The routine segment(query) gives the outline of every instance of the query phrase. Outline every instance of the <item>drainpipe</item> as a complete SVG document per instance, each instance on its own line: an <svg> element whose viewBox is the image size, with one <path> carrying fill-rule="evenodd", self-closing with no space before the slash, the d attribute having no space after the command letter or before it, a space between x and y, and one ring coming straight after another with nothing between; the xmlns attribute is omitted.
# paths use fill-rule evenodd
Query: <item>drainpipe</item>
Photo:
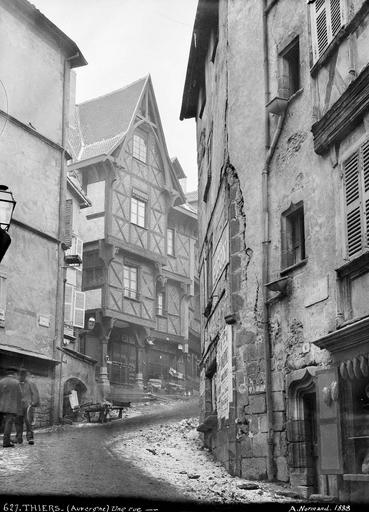
<svg viewBox="0 0 369 512"><path fill-rule="evenodd" d="M263 322L265 370L266 372L266 401L268 432L267 441L267 472L268 480L273 480L275 476L273 449L273 408L272 389L271 344L269 328L269 308L267 300L267 291L265 286L269 281L269 204L268 200L269 196L269 179L268 181L270 163L273 156L282 130L286 115L286 109L279 118L278 124L271 143L269 133L270 129L269 114L265 109L265 144L266 154L264 167L262 171L262 207L263 229L262 256L262 279L263 301ZM265 106L269 101L270 94L269 87L270 84L269 77L268 38L267 21L267 17L271 7L275 6L276 0L267 7L267 0L263 0L263 35L265 99Z"/></svg>
<svg viewBox="0 0 369 512"><path fill-rule="evenodd" d="M59 200L59 208L58 253L57 285L56 298L55 327L55 336L53 342L53 357L56 359L57 348L62 347L62 342L64 331L64 295L66 276L66 271L64 263L64 251L62 245L62 239L64 231L64 218L66 194L65 151L67 119L68 113L67 111L69 95L69 91L67 86L68 78L68 62L78 57L79 53L68 58L64 59L63 79L62 116L62 130L61 145L63 149L61 154L60 177ZM63 353L61 353L58 378L57 377L57 369L54 370L53 389L52 393L53 399L53 422L59 420L61 405L61 392ZM59 381L59 389L55 390L55 382Z"/></svg>

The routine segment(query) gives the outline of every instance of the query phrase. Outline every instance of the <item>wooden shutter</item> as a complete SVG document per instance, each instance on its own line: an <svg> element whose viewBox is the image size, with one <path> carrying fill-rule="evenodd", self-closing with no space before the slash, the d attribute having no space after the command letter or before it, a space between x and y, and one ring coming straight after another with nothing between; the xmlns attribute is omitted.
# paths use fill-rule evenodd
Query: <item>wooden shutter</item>
<svg viewBox="0 0 369 512"><path fill-rule="evenodd" d="M69 284L65 284L65 291L64 312L64 324L68 325L72 325L73 311L74 286L73 288L73 286Z"/></svg>
<svg viewBox="0 0 369 512"><path fill-rule="evenodd" d="M65 229L64 240L67 247L71 247L72 242L73 220L73 208L72 199L67 199L66 201L65 212Z"/></svg>
<svg viewBox="0 0 369 512"><path fill-rule="evenodd" d="M362 217L362 210L360 188L360 167L359 152L355 152L344 164L344 179L345 195L346 217L347 249L349 258L351 258L362 250L363 246Z"/></svg>
<svg viewBox="0 0 369 512"><path fill-rule="evenodd" d="M317 0L311 4L312 39L314 63L316 62L326 49L345 22L345 0Z"/></svg>
<svg viewBox="0 0 369 512"><path fill-rule="evenodd" d="M368 247L369 243L369 181L369 139L361 147L361 166L362 170L363 190L363 204L365 211L365 217L363 225L364 229L364 246Z"/></svg>
<svg viewBox="0 0 369 512"><path fill-rule="evenodd" d="M73 320L73 324L75 327L84 328L85 318L85 302L86 304L85 296L85 292L75 291L74 310Z"/></svg>
<svg viewBox="0 0 369 512"><path fill-rule="evenodd" d="M344 11L343 6L343 0L330 0L330 24L332 40L338 32L343 24L343 15Z"/></svg>
<svg viewBox="0 0 369 512"><path fill-rule="evenodd" d="M327 17L326 0L316 0L314 4L313 3L311 7L311 11L313 34L313 50L314 62L317 61L328 45L328 34Z"/></svg>
<svg viewBox="0 0 369 512"><path fill-rule="evenodd" d="M338 382L338 373L337 368L329 368L331 369L317 371L316 375L317 383L317 402L318 416L317 420L318 426L318 436L319 452L320 470L321 474L339 474L343 472L342 450L341 439L340 414L338 402L332 400L329 402L325 401L325 396L330 393L330 387L333 382Z"/></svg>

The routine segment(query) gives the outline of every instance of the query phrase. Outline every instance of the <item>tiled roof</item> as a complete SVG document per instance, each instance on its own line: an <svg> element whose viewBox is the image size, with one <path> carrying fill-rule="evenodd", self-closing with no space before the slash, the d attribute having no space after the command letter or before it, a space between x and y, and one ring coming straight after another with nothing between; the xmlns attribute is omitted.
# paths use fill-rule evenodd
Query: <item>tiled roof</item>
<svg viewBox="0 0 369 512"><path fill-rule="evenodd" d="M147 79L146 77L136 81L123 88L118 90L82 103L76 106L76 119L71 124L69 142L75 160L83 160L104 154L108 154L125 134L127 130ZM76 139L77 133L79 137L79 145Z"/></svg>

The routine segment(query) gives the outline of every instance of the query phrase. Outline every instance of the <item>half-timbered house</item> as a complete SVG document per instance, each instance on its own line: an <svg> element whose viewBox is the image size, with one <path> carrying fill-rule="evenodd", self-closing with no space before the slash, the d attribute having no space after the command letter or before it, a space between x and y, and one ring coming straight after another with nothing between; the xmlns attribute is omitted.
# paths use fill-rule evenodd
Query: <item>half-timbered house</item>
<svg viewBox="0 0 369 512"><path fill-rule="evenodd" d="M94 330L83 334L80 344L82 352L97 360L98 379L104 396L119 399L136 394L146 386L153 390L184 391L193 385L197 372L196 362L199 351L197 312L195 293L195 256L197 233L197 214L187 203L180 182L185 176L178 161L169 158L151 79L147 76L119 90L77 105L70 132L70 143L75 157L70 169L78 173L91 204L82 212L81 235L84 243L83 260L83 288L86 294L86 312L96 320Z"/></svg>

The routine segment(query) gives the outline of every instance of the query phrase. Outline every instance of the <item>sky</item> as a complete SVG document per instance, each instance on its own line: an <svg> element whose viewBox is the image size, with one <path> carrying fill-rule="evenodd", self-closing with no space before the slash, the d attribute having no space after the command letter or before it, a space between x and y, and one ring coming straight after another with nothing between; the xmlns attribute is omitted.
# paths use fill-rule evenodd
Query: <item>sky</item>
<svg viewBox="0 0 369 512"><path fill-rule="evenodd" d="M195 123L194 119L179 121L182 98L193 26L198 0L30 0L35 6L77 44L88 63L85 67L77 68L77 103L99 96L120 88L150 73L162 123L170 157L177 156L187 176L187 193L197 189L197 164Z"/></svg>

